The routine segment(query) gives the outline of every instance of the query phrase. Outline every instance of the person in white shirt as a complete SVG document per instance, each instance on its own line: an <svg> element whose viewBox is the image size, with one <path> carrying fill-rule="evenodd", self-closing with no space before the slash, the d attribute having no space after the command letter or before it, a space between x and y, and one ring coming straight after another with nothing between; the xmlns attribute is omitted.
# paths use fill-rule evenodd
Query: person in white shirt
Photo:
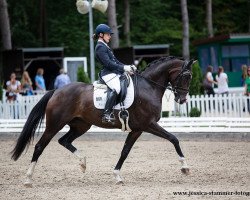
<svg viewBox="0 0 250 200"><path fill-rule="evenodd" d="M16 80L16 75L15 73L11 73L10 80L6 82L7 89L6 94L8 102L9 101L13 101L17 100L17 96L19 93L21 88L21 84L20 81Z"/></svg>
<svg viewBox="0 0 250 200"><path fill-rule="evenodd" d="M229 94L228 80L228 76L227 75L224 71L224 68L221 66L219 66L218 71L218 75L216 75L216 79L218 86L218 94Z"/></svg>

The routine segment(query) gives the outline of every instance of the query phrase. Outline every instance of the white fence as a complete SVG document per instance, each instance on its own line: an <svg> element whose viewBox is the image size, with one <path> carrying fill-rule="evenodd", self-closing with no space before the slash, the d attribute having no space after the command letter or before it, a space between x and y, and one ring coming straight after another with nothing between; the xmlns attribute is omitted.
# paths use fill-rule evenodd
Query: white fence
<svg viewBox="0 0 250 200"><path fill-rule="evenodd" d="M201 112L201 116L204 117L250 117L249 113L250 105L250 98L240 94L236 95L237 94L230 94L226 96L219 95L209 96L200 95L202 96L194 96L188 97L188 101L187 104L181 105L177 104L173 104L174 110L170 112L170 117L177 116L188 117L190 112L192 108L197 107ZM34 106L40 99L44 94L38 94L40 95L28 96L20 96L18 101L10 103L5 100L0 101L0 119L26 119Z"/></svg>
<svg viewBox="0 0 250 200"><path fill-rule="evenodd" d="M41 98L44 94L37 94L39 95L27 96L23 96L19 95L18 98L18 100L13 102L8 102L4 97L3 101L0 101L0 119L26 119L31 111L32 109Z"/></svg>
<svg viewBox="0 0 250 200"><path fill-rule="evenodd" d="M176 106L174 111L170 114L173 116L181 116L185 117L189 116L190 112L192 108L196 108L201 111L201 117L250 117L250 97L245 96L241 94L238 94L220 95L217 94L213 96L204 95L196 96L192 96L188 97L187 102L187 104L179 105L181 106Z"/></svg>
<svg viewBox="0 0 250 200"><path fill-rule="evenodd" d="M179 117L175 118L173 117L171 118L161 118L158 124L166 130L170 132L176 133L196 133L197 135L201 133L228 133L226 134L235 133L243 133L242 137L247 137L247 134L250 133L250 118L242 118L212 117L214 118L206 117L197 117L187 118L183 117L179 118ZM4 133L11 134L16 133L14 134L19 134L22 130L27 119L0 119L0 134ZM105 129L94 126L87 132L104 133L110 133L123 132L119 129ZM59 132L64 133L69 131L69 126L67 125ZM45 122L43 122L41 127L40 132L43 132L45 127Z"/></svg>

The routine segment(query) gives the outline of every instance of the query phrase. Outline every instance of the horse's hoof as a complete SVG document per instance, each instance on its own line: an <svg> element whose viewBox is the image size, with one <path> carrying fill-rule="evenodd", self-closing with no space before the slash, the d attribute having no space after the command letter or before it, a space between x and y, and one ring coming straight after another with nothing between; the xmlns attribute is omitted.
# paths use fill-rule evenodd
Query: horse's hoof
<svg viewBox="0 0 250 200"><path fill-rule="evenodd" d="M31 182L30 181L26 181L24 184L24 186L28 188L32 188L33 186Z"/></svg>
<svg viewBox="0 0 250 200"><path fill-rule="evenodd" d="M186 175L189 175L190 173L190 172L189 168L181 168L181 172Z"/></svg>
<svg viewBox="0 0 250 200"><path fill-rule="evenodd" d="M82 164L80 164L80 168L83 173L85 173L86 169L86 165Z"/></svg>
<svg viewBox="0 0 250 200"><path fill-rule="evenodd" d="M124 185L124 182L122 181L118 181L117 180L116 185Z"/></svg>

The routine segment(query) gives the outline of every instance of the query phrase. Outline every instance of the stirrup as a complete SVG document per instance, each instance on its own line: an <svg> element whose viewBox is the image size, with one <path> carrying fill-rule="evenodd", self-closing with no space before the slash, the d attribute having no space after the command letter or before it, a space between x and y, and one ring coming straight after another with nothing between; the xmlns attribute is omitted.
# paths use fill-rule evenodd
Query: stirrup
<svg viewBox="0 0 250 200"><path fill-rule="evenodd" d="M110 113L112 114L104 114L102 118L102 122L105 123L113 123L115 121L115 117L114 113Z"/></svg>

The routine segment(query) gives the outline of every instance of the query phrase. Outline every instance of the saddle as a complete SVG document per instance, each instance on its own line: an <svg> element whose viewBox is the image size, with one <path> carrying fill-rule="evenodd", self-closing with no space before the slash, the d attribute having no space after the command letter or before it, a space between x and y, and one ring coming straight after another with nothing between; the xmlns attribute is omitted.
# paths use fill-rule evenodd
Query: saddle
<svg viewBox="0 0 250 200"><path fill-rule="evenodd" d="M122 74L119 79L120 79L120 86L121 90L117 97L116 102L116 104L123 103L126 97L127 93L127 89L130 83L130 80L129 75L125 74ZM109 95L109 94L112 90L108 87L100 75L101 74L98 74L99 80L98 84L101 85L99 84L105 85L104 88L106 85L107 91L107 95ZM102 85L101 87L103 87Z"/></svg>
<svg viewBox="0 0 250 200"><path fill-rule="evenodd" d="M130 76L124 74L120 76L120 80L121 90L116 100L116 106L113 108L116 110L120 110L119 114L118 114L120 122L121 122L123 131L131 131L131 130L128 125L128 121L129 115L128 111L126 109L130 107L132 104L134 100L134 87L133 82ZM107 97L109 92L111 92L111 90L105 83L99 75L99 80L94 82L93 84L94 88L94 95L93 93L94 104L97 109L104 109L106 102Z"/></svg>

